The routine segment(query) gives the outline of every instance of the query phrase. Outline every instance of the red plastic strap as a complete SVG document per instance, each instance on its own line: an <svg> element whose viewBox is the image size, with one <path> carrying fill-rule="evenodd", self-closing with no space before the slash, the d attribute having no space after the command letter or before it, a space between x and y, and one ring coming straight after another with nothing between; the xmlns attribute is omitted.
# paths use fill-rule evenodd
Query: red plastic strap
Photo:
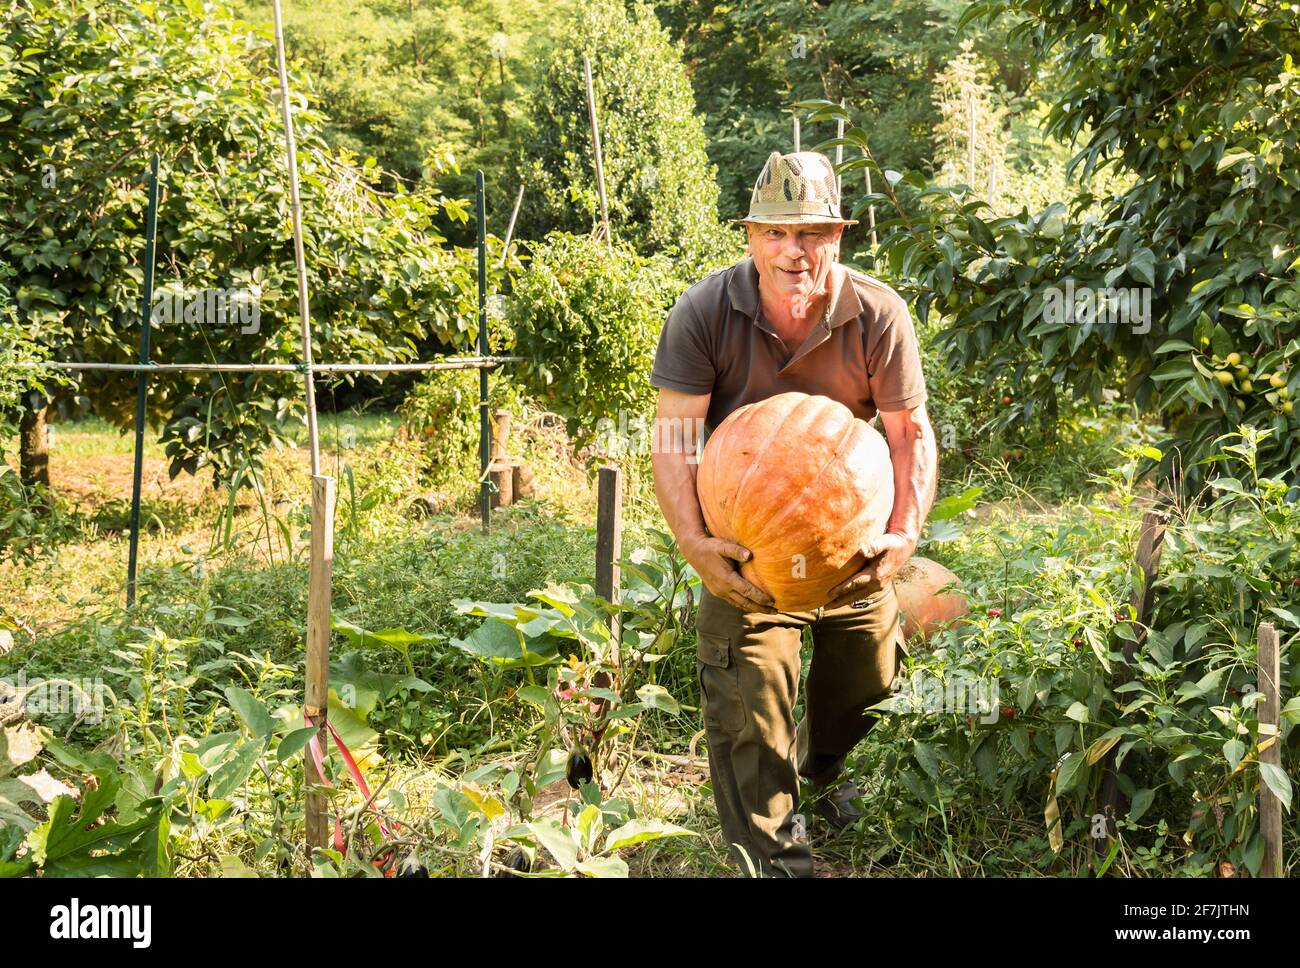
<svg viewBox="0 0 1300 968"><path fill-rule="evenodd" d="M313 733L309 741L308 747L317 772L317 775L322 785L333 789L333 785L328 779L325 774L323 763L323 757L318 738L318 734ZM307 723L308 727L315 724Z"/></svg>
<svg viewBox="0 0 1300 968"><path fill-rule="evenodd" d="M367 802L371 799L371 793L359 769L358 765L331 722L326 719L325 724L361 793ZM323 763L323 755L318 738L318 734L314 733L309 740L308 747L320 781L325 787L334 788L326 776ZM346 854L346 848L339 820L336 816L334 823L334 846L341 853ZM395 836L383 821L377 817L378 825L387 840ZM313 726L318 725L312 723L304 716L305 726Z"/></svg>
<svg viewBox="0 0 1300 968"><path fill-rule="evenodd" d="M355 760L337 732L327 718L326 725L350 773L367 802L371 800L371 792L363 777ZM394 836L382 819L377 816L378 825L387 839Z"/></svg>

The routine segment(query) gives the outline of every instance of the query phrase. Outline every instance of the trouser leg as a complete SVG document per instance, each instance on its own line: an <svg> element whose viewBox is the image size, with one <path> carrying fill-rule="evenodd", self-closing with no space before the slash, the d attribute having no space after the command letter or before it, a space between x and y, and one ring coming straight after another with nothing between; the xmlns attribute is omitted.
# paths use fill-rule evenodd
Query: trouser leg
<svg viewBox="0 0 1300 968"><path fill-rule="evenodd" d="M704 590L697 618L697 664L715 804L733 862L746 869L739 850L745 850L759 875L812 876L812 859L808 844L794 835L799 789L795 758L795 726L792 712L799 689L801 630L810 614L745 614Z"/></svg>
<svg viewBox="0 0 1300 968"><path fill-rule="evenodd" d="M813 652L806 686L805 713L799 725L797 740L798 771L818 789L830 785L842 772L846 756L870 730L878 718L876 714L864 714L864 710L889 694L904 647L895 592L892 582L882 591L866 599L864 604L819 612L812 624Z"/></svg>

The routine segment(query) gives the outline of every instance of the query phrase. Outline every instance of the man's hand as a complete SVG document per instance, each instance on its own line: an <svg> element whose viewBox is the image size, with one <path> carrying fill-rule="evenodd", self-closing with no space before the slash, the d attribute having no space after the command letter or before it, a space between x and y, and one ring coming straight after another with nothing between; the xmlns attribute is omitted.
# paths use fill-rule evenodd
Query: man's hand
<svg viewBox="0 0 1300 968"><path fill-rule="evenodd" d="M910 558L916 546L916 540L907 535L894 532L886 532L862 548L862 552L867 561L864 568L831 591L832 599L826 608L839 608L870 596L884 587Z"/></svg>
<svg viewBox="0 0 1300 968"><path fill-rule="evenodd" d="M772 597L744 578L732 562L747 562L752 556L751 552L735 542L706 535L691 543L690 548L682 547L683 554L699 574L704 585L712 594L745 612L771 612L775 604Z"/></svg>

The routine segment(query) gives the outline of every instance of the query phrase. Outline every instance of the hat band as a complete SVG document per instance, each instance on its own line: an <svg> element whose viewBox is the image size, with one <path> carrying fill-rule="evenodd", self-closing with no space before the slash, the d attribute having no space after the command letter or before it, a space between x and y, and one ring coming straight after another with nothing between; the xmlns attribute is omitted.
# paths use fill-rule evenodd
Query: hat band
<svg viewBox="0 0 1300 968"><path fill-rule="evenodd" d="M840 214L836 205L829 203L807 200L803 201L751 202L749 215L753 217L768 215L794 215L798 214L817 215L839 218Z"/></svg>

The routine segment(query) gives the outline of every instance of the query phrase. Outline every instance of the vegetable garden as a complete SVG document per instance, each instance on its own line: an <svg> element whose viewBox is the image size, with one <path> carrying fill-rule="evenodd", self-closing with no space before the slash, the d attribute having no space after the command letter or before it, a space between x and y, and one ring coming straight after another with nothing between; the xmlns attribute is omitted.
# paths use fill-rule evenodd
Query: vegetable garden
<svg viewBox="0 0 1300 968"><path fill-rule="evenodd" d="M1300 621L1300 417L1300 228L1296 11L1280 4L892 0L888 3L416 3L316 0L280 4L18 0L0 25L0 454L0 877L730 877L710 788L693 623L702 588L655 503L650 367L664 318L686 287L745 256L737 218L764 157L797 138L839 160L845 204L862 223L846 234L841 259L897 288L915 317L939 458L939 492L917 553L956 574L968 612L917 633L876 726L848 758L865 816L845 831L809 828L820 876L1275 877L1294 871Z"/></svg>

